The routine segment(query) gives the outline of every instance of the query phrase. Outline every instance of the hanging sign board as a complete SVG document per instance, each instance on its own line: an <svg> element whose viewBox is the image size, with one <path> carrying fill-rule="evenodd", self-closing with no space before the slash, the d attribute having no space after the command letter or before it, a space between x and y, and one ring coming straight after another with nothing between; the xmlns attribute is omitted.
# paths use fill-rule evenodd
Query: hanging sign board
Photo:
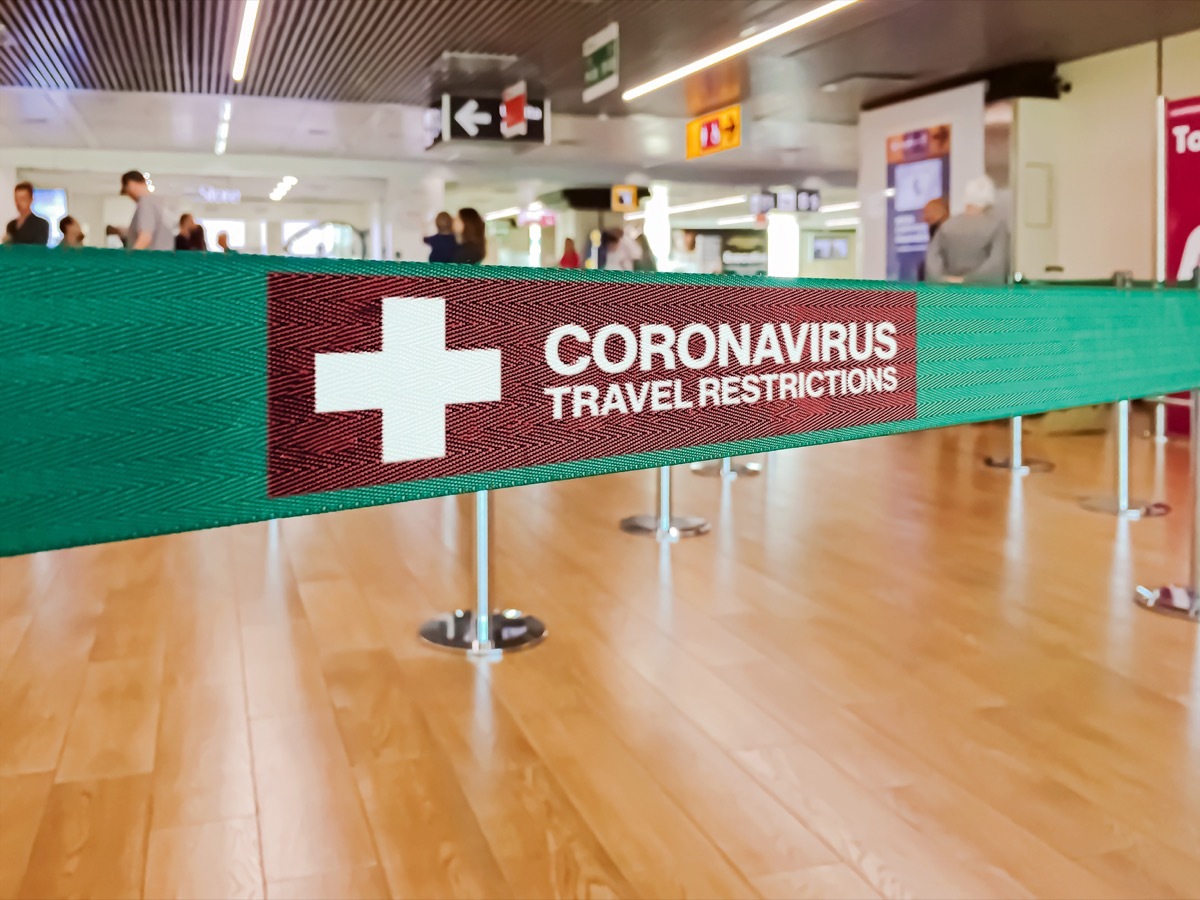
<svg viewBox="0 0 1200 900"><path fill-rule="evenodd" d="M731 106L692 120L687 124L686 141L686 158L691 159L705 156L735 148L741 146L742 132L742 113L740 104Z"/></svg>
<svg viewBox="0 0 1200 900"><path fill-rule="evenodd" d="M503 98L443 94L439 104L426 112L427 149L440 142L459 141L504 141L550 143L550 100L535 100L522 93L517 101L521 111L518 117L514 109L511 114ZM507 118L514 115L514 130L507 134ZM516 123L521 121L525 124L523 131ZM524 87L519 84L510 89Z"/></svg>
<svg viewBox="0 0 1200 900"><path fill-rule="evenodd" d="M639 203L637 185L612 185L611 208L613 212L633 212L637 210Z"/></svg>
<svg viewBox="0 0 1200 900"><path fill-rule="evenodd" d="M584 80L585 86L582 96L583 102L589 102L618 88L618 25L614 22L584 41L582 46L584 67Z"/></svg>

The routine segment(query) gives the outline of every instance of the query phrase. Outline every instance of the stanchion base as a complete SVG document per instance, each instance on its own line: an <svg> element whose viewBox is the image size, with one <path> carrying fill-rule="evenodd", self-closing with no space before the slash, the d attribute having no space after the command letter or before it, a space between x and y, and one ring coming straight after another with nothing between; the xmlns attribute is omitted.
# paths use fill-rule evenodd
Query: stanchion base
<svg viewBox="0 0 1200 900"><path fill-rule="evenodd" d="M690 466L691 471L698 476L707 477L725 478L732 480L741 477L751 477L759 475L763 467L757 463L732 462L727 473L722 471L721 461L696 462Z"/></svg>
<svg viewBox="0 0 1200 900"><path fill-rule="evenodd" d="M547 630L542 621L513 608L493 612L491 624L492 647L480 647L476 645L474 615L472 611L460 609L425 622L420 628L419 635L422 640L445 649L465 652L469 655L485 658L496 658L504 654L529 648L542 641L547 635Z"/></svg>
<svg viewBox="0 0 1200 900"><path fill-rule="evenodd" d="M682 538L697 536L707 533L710 529L710 522L700 517L674 517L670 520L671 526L669 530L660 530L658 516L644 514L623 518L620 523L621 530L631 534L653 536L662 541L675 541Z"/></svg>
<svg viewBox="0 0 1200 900"><path fill-rule="evenodd" d="M1020 466L1013 466L1010 457L1002 457L988 456L983 459L986 466L1005 470L1022 475L1036 473L1044 473L1053 471L1055 465L1049 461L1033 458L1024 460L1024 464Z"/></svg>
<svg viewBox="0 0 1200 900"><path fill-rule="evenodd" d="M1175 585L1169 585L1154 589L1138 586L1134 600L1137 605L1153 612L1184 619L1200 624L1200 594L1186 587ZM1179 606L1182 601L1187 606Z"/></svg>
<svg viewBox="0 0 1200 900"><path fill-rule="evenodd" d="M1171 508L1167 503L1131 500L1127 509L1121 510L1116 497L1086 497L1081 502L1081 506L1086 510L1133 520L1163 516L1169 513Z"/></svg>

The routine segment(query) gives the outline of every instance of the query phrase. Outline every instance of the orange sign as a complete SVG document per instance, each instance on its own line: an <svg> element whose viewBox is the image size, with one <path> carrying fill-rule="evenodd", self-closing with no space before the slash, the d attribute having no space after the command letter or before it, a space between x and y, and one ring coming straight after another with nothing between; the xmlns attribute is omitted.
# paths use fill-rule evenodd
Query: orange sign
<svg viewBox="0 0 1200 900"><path fill-rule="evenodd" d="M692 159L735 148L741 145L741 104L728 107L691 120L687 126L686 159Z"/></svg>
<svg viewBox="0 0 1200 900"><path fill-rule="evenodd" d="M637 185L613 185L611 189L611 209L615 212L633 212L637 210L639 203Z"/></svg>

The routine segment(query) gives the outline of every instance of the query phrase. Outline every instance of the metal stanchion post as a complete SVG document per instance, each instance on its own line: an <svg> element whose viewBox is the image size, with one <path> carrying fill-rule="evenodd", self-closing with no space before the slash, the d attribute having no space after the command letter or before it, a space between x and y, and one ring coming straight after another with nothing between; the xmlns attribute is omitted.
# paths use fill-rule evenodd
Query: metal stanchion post
<svg viewBox="0 0 1200 900"><path fill-rule="evenodd" d="M1189 568L1186 582L1182 584L1171 584L1154 589L1138 586L1135 601L1140 605L1151 610L1190 619L1195 622L1200 622L1200 387L1191 392L1191 444L1190 451L1192 492L1191 511L1191 533L1189 543Z"/></svg>
<svg viewBox="0 0 1200 900"><path fill-rule="evenodd" d="M1009 457L986 456L984 462L990 467L1004 469L1020 475L1053 471L1053 463L1039 459L1025 459L1023 452L1023 420L1021 416L1016 416L1011 419L1011 452Z"/></svg>
<svg viewBox="0 0 1200 900"><path fill-rule="evenodd" d="M724 480L734 480L740 477L749 477L756 476L762 471L762 466L757 463L734 462L730 457L725 457L720 460L713 460L691 464L690 468L693 473L705 477L718 477Z"/></svg>
<svg viewBox="0 0 1200 900"><path fill-rule="evenodd" d="M515 609L491 611L490 527L492 519L489 492L485 490L473 494L475 504L473 571L476 602L474 611L459 609L423 623L419 633L422 639L440 647L462 651L475 658L498 659L503 653L528 648L546 637L546 628L540 620Z"/></svg>
<svg viewBox="0 0 1200 900"><path fill-rule="evenodd" d="M1166 404L1160 401L1155 403L1153 440L1158 443L1166 443L1168 439L1166 432Z"/></svg>
<svg viewBox="0 0 1200 900"><path fill-rule="evenodd" d="M1129 490L1129 434L1130 400L1121 400L1116 404L1117 458L1117 488L1115 497L1085 497L1081 504L1085 509L1130 519L1137 519L1166 515L1171 509L1166 503L1137 500L1131 502Z"/></svg>
<svg viewBox="0 0 1200 900"><path fill-rule="evenodd" d="M653 515L646 514L631 516L621 520L620 526L623 531L633 534L654 536L660 541L674 541L680 538L700 535L708 532L710 528L708 521L701 517L683 516L673 516L672 511L672 471L670 466L659 467L657 512Z"/></svg>

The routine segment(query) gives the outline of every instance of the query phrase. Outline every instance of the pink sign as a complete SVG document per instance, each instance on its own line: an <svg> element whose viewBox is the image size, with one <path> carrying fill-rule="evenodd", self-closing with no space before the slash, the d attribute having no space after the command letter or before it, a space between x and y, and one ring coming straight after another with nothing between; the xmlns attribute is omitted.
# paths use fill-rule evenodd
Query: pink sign
<svg viewBox="0 0 1200 900"><path fill-rule="evenodd" d="M1196 269L1200 267L1200 96L1189 99L1170 101L1166 105L1166 276L1168 283L1192 281Z"/></svg>

